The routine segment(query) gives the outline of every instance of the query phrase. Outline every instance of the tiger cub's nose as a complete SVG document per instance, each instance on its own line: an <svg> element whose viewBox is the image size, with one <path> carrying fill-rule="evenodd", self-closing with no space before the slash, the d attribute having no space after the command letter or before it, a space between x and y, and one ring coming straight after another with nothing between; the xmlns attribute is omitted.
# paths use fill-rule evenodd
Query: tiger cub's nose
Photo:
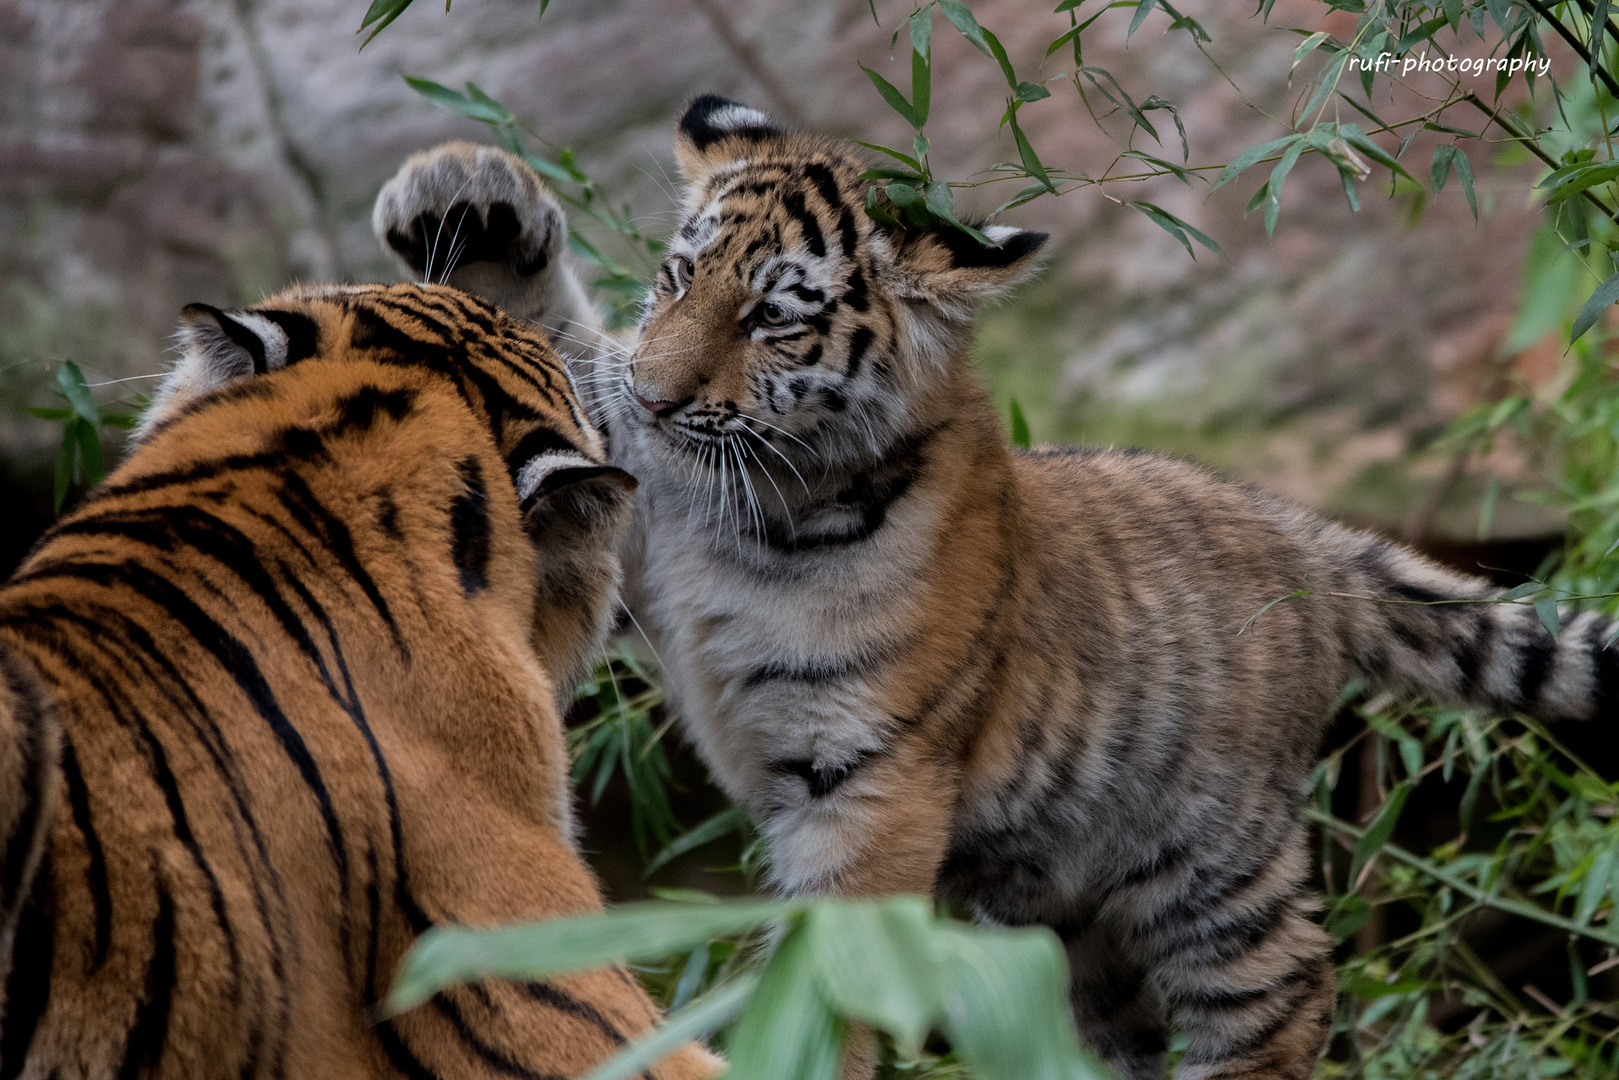
<svg viewBox="0 0 1619 1080"><path fill-rule="evenodd" d="M683 402L679 402L664 400L650 400L637 391L632 395L641 406L656 417L663 417L677 410L692 399L689 398Z"/></svg>

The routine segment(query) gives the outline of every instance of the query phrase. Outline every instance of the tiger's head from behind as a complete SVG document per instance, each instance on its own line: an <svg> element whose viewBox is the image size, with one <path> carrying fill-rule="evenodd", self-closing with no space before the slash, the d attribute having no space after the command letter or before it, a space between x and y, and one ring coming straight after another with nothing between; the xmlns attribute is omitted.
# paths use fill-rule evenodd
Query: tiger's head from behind
<svg viewBox="0 0 1619 1080"><path fill-rule="evenodd" d="M533 622L534 643L564 705L610 628L621 572L612 541L627 519L635 480L607 463L602 439L582 411L550 342L532 323L510 317L478 297L443 286L401 284L293 288L255 307L227 312L201 303L186 307L178 335L180 357L132 436L136 448L228 395L277 397L280 384L255 378L306 363L327 366L381 365L451 382L465 406L493 434L535 551L539 553L539 587ZM401 407L394 398L357 393L346 411L322 419L329 430L353 429ZM474 578L489 538L472 535L452 539ZM468 478L471 498L485 499L498 490L495 477ZM320 452L316 424L306 448L288 443L285 453ZM230 441L231 431L202 435Z"/></svg>
<svg viewBox="0 0 1619 1080"><path fill-rule="evenodd" d="M993 224L983 230L998 246L986 247L961 230L887 227L864 213L866 165L846 146L823 137L787 131L758 110L708 94L691 104L678 124L676 154L687 187L683 214L644 310L641 339L623 386L631 422L700 458L706 448L748 436L779 450L798 443L826 464L875 455L916 423L915 411L941 385L950 359L962 355L979 303L1000 295L1033 272L1046 235Z"/></svg>

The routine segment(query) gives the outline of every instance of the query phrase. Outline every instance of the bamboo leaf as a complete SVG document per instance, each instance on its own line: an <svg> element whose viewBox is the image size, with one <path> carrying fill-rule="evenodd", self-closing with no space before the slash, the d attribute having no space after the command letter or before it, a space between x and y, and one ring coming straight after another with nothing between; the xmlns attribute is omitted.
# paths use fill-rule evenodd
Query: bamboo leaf
<svg viewBox="0 0 1619 1080"><path fill-rule="evenodd" d="M1542 625L1555 641L1560 639L1560 619L1556 600L1549 596L1536 600L1533 605Z"/></svg>
<svg viewBox="0 0 1619 1080"><path fill-rule="evenodd" d="M1195 254L1187 238L1189 236L1207 249L1219 253L1220 249L1215 241L1183 220L1153 204L1141 201L1135 201L1126 204L1137 209L1181 242L1189 254L1195 259Z"/></svg>
<svg viewBox="0 0 1619 1080"><path fill-rule="evenodd" d="M97 428L88 422L81 420L76 424L78 439L79 453L83 468L84 485L91 487L98 483L105 475L104 462Z"/></svg>
<svg viewBox="0 0 1619 1080"><path fill-rule="evenodd" d="M1127 41L1142 24L1150 13L1157 5L1157 0L1137 0L1136 10L1127 29Z"/></svg>
<svg viewBox="0 0 1619 1080"><path fill-rule="evenodd" d="M1305 141L1301 139L1289 146L1278 163L1273 168L1267 182L1267 194L1265 200L1265 225L1268 236L1272 236L1279 216L1281 198L1286 177L1297 161L1305 145Z"/></svg>
<svg viewBox="0 0 1619 1080"><path fill-rule="evenodd" d="M739 1012L758 986L758 976L748 972L669 1015L653 1031L625 1047L611 1059L585 1076L582 1080L626 1080L649 1069L668 1054L686 1043L703 1038L723 1025Z"/></svg>
<svg viewBox="0 0 1619 1080"><path fill-rule="evenodd" d="M1030 176L1044 186L1048 192L1056 194L1057 190L1051 181L1043 164L1039 159L1026 136L1017 122L1015 108L1009 107L1008 116L1021 161Z"/></svg>
<svg viewBox="0 0 1619 1080"><path fill-rule="evenodd" d="M1302 140L1304 136L1293 134L1245 150L1224 167L1210 191L1217 190L1238 177L1242 172L1275 153Z"/></svg>
<svg viewBox="0 0 1619 1080"><path fill-rule="evenodd" d="M1596 322L1606 310L1619 300L1619 272L1615 272L1603 281L1586 301L1573 321L1570 341L1576 341L1594 326Z"/></svg>
<svg viewBox="0 0 1619 1080"><path fill-rule="evenodd" d="M94 429L100 426L101 417L81 369L71 359L62 363L56 374L57 385L72 406L75 413Z"/></svg>
<svg viewBox="0 0 1619 1080"><path fill-rule="evenodd" d="M1404 781L1394 787L1371 823L1357 841L1353 850L1349 878L1352 888L1359 882L1363 867L1380 852L1390 839L1412 788L1411 781Z"/></svg>
<svg viewBox="0 0 1619 1080"><path fill-rule="evenodd" d="M941 974L933 940L932 915L928 901L918 896L898 896L876 903L853 904L830 901L815 905L805 915L804 931L809 939L809 956L827 1000L838 1013L869 1023L892 1035L903 1057L916 1058L929 1031L942 1019Z"/></svg>
<svg viewBox="0 0 1619 1080"><path fill-rule="evenodd" d="M1031 445L1031 435L1027 420L1016 398L1010 400L1009 405L1011 442L1013 446L1022 449L1029 449Z"/></svg>
<svg viewBox="0 0 1619 1080"><path fill-rule="evenodd" d="M726 1075L733 1080L836 1080L845 1033L843 1023L831 1010L813 973L815 969L808 928L801 925L790 929L768 962L728 1044L730 1067Z"/></svg>
<svg viewBox="0 0 1619 1080"><path fill-rule="evenodd" d="M373 29L360 46L362 50L384 29L402 14L411 4L413 0L374 0L368 8L358 32L364 32L368 27Z"/></svg>
<svg viewBox="0 0 1619 1080"><path fill-rule="evenodd" d="M403 80L420 94L436 104L468 117L490 125L498 126L511 122L511 113L497 103L492 106L430 80L417 78L406 75Z"/></svg>
<svg viewBox="0 0 1619 1080"><path fill-rule="evenodd" d="M919 130L923 125L922 119L902 93L878 73L862 64L860 69L865 72L884 100L914 128Z"/></svg>
<svg viewBox="0 0 1619 1080"><path fill-rule="evenodd" d="M67 494L72 484L78 442L77 427L84 422L75 415L69 418L64 426L63 434L55 464L53 495L53 513L60 515Z"/></svg>
<svg viewBox="0 0 1619 1080"><path fill-rule="evenodd" d="M673 859L731 833L746 827L748 820L745 812L739 807L732 806L713 815L666 845L642 870L643 878L651 876L654 872Z"/></svg>
<svg viewBox="0 0 1619 1080"><path fill-rule="evenodd" d="M938 5L947 18L966 39L987 56L994 57L982 29L973 15L962 0L938 0Z"/></svg>

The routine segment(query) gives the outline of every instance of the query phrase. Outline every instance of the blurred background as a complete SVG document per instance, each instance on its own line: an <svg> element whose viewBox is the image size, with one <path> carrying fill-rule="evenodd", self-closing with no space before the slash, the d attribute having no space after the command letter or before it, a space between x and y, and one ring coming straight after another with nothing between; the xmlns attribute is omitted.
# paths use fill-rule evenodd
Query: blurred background
<svg viewBox="0 0 1619 1080"><path fill-rule="evenodd" d="M360 4L313 0L0 0L0 500L0 565L9 568L50 515L49 479L60 431L23 410L50 403L55 367L72 359L92 384L160 372L183 303L249 304L295 280L393 278L368 228L372 196L405 155L451 137L489 139L484 126L437 107L405 85L407 73L456 87L471 79L518 114L540 147L574 147L582 167L653 236L668 222L674 181L670 125L684 99L714 90L832 133L909 146L907 125L883 106L858 62L905 86L905 47L891 60L888 37L905 12L851 0L796 5L752 0L555 0L541 19L535 0L458 0L453 11L418 3L361 52ZM1368 183L1359 214L1346 207L1334 168L1308 157L1290 179L1274 241L1243 207L1264 171L1214 192L1170 178L1085 188L1008 212L1004 220L1056 234L1046 275L984 320L978 356L997 398L1017 397L1038 441L1116 442L1171 449L1331 513L1433 546L1476 545L1486 471L1506 484L1487 531L1493 543L1547 540L1561 530L1555 511L1509 497L1535 468L1526 456L1498 450L1482 467L1425 451L1447 421L1491 393L1505 371L1537 384L1556 379L1560 349L1554 334L1503 359L1499 349L1518 310L1523 261L1536 221L1522 164L1476 149L1478 221L1454 182L1437 198ZM1181 110L1193 164L1226 163L1242 149L1286 132L1295 34L1354 18L1316 3L1277 3L1265 23L1245 4L1190 0L1180 8L1210 32L1203 50L1157 15L1126 42L1124 17L1086 33L1086 63L1109 70L1138 103L1154 93ZM1003 104L999 71L958 36L937 31L932 135L937 166L953 178L1016 153L995 120ZM1022 123L1048 165L1099 173L1129 136L1129 123L1064 106L1026 109ZM986 0L973 6L983 25L996 27L1021 72L1039 70L1052 19L1016 0ZM1224 249L1192 260L1169 234L1112 200L1150 199L1212 235ZM1136 132L1135 146L1178 162L1182 153L1167 112L1153 112L1163 146ZM963 193L966 206L990 210L1009 193Z"/></svg>

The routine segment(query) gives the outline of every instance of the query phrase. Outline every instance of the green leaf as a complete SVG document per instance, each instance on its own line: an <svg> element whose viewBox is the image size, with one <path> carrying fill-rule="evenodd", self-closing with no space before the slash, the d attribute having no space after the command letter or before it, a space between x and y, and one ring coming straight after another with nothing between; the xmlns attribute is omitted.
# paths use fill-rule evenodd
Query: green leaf
<svg viewBox="0 0 1619 1080"><path fill-rule="evenodd" d="M1560 639L1560 620L1556 600L1550 596L1535 600L1533 605L1540 622L1554 640Z"/></svg>
<svg viewBox="0 0 1619 1080"><path fill-rule="evenodd" d="M922 1043L942 1014L939 965L933 946L933 919L929 902L920 896L897 896L872 904L823 901L806 912L804 926L810 959L828 1002L841 1014L869 1023L893 1036L903 1058L915 1058L921 1051Z"/></svg>
<svg viewBox="0 0 1619 1080"><path fill-rule="evenodd" d="M1238 177L1242 172L1278 151L1302 141L1305 136L1293 134L1245 150L1230 162L1221 172L1211 190L1217 190Z"/></svg>
<svg viewBox="0 0 1619 1080"><path fill-rule="evenodd" d="M30 407L27 411L36 418L48 421L57 422L63 421L75 416L75 410L67 409L43 407Z"/></svg>
<svg viewBox="0 0 1619 1080"><path fill-rule="evenodd" d="M359 32L363 32L369 27L374 27L360 47L362 49L409 7L413 0L373 0L363 19Z"/></svg>
<svg viewBox="0 0 1619 1080"><path fill-rule="evenodd" d="M1171 173L1189 186L1193 175L1184 167L1140 151L1129 150L1123 152L1121 156L1141 160Z"/></svg>
<svg viewBox="0 0 1619 1080"><path fill-rule="evenodd" d="M977 1080L1109 1080L1112 1074L1079 1046L1067 1002L1068 976L1064 955L1055 935L1047 928L1004 929L945 926L936 928L935 939L944 973L943 990L946 1036Z"/></svg>
<svg viewBox="0 0 1619 1080"><path fill-rule="evenodd" d="M1137 0L1136 9L1127 30L1127 41L1142 24L1150 13L1157 5L1157 0Z"/></svg>
<svg viewBox="0 0 1619 1080"><path fill-rule="evenodd" d="M1534 594L1542 590L1544 586L1540 581L1527 581L1501 594L1497 599L1503 601L1514 601Z"/></svg>
<svg viewBox="0 0 1619 1080"><path fill-rule="evenodd" d="M739 1012L758 986L758 975L747 973L716 989L707 995L670 1014L651 1032L625 1047L612 1058L585 1076L582 1080L625 1080L647 1070L668 1054L686 1043L703 1038L723 1025Z"/></svg>
<svg viewBox="0 0 1619 1080"><path fill-rule="evenodd" d="M991 55L997 62L1009 87L1015 90L1018 84L1018 80L1008 55L996 36L986 28L981 31L984 39L990 48Z"/></svg>
<svg viewBox="0 0 1619 1080"><path fill-rule="evenodd" d="M892 148L869 142L857 142L857 144L880 152L896 159L904 163L917 173L922 173L921 163L915 158Z"/></svg>
<svg viewBox="0 0 1619 1080"><path fill-rule="evenodd" d="M1267 182L1267 195L1265 201L1265 225L1268 236L1272 236L1279 216L1280 204L1285 179L1297 161L1305 145L1302 139L1290 145L1272 171Z"/></svg>
<svg viewBox="0 0 1619 1080"><path fill-rule="evenodd" d="M993 54L982 29L973 15L962 0L938 0L938 5L948 19L965 38L986 55L993 58Z"/></svg>
<svg viewBox="0 0 1619 1080"><path fill-rule="evenodd" d="M80 459L83 465L84 483L87 487L96 485L105 475L104 463L97 428L89 423L81 420L76 423Z"/></svg>
<svg viewBox="0 0 1619 1080"><path fill-rule="evenodd" d="M516 123L516 117L503 105L491 97L475 84L469 81L466 85L467 96L472 101L484 107L492 115L500 118L489 122L508 125Z"/></svg>
<svg viewBox="0 0 1619 1080"><path fill-rule="evenodd" d="M642 877L648 877L671 860L735 831L746 827L748 820L745 812L739 807L734 806L718 812L669 843L643 868Z"/></svg>
<svg viewBox="0 0 1619 1080"><path fill-rule="evenodd" d="M427 931L411 948L383 1007L391 1015L423 1003L440 989L458 983L498 977L532 982L559 973L612 966L634 959L659 959L688 950L702 942L786 918L802 909L804 903L746 900L675 908L652 902L621 905L610 912L488 930L442 926Z"/></svg>
<svg viewBox="0 0 1619 1080"><path fill-rule="evenodd" d="M1044 186L1048 192L1056 194L1057 190L1050 179L1043 165L1017 122L1015 110L1009 108L1008 115L1010 124L1022 164L1030 176Z"/></svg>
<svg viewBox="0 0 1619 1080"><path fill-rule="evenodd" d="M913 109L918 121L915 126L919 131L926 123L930 112L931 94L931 71L929 59L923 53L913 50L912 55L912 95Z"/></svg>
<svg viewBox="0 0 1619 1080"><path fill-rule="evenodd" d="M53 499L53 513L60 515L67 494L72 484L78 439L77 428L84 422L74 414L65 424L62 438L55 465Z"/></svg>
<svg viewBox="0 0 1619 1080"><path fill-rule="evenodd" d="M861 70L865 72L884 100L914 128L919 129L924 125L924 120L900 91L875 71L865 67L862 63Z"/></svg>
<svg viewBox="0 0 1619 1080"><path fill-rule="evenodd" d="M815 969L808 928L801 925L790 928L763 971L756 988L728 1042L729 1080L836 1080L844 1038L844 1025L830 1008L813 973Z"/></svg>
<svg viewBox="0 0 1619 1080"><path fill-rule="evenodd" d="M883 207L879 197L879 190L877 186L873 185L867 188L864 211L867 216L885 226L892 228L900 227L900 221Z"/></svg>
<svg viewBox="0 0 1619 1080"><path fill-rule="evenodd" d="M934 217L928 208L924 196L914 187L903 182L890 182L883 189L888 198L903 214L907 223L916 228L925 231L933 227Z"/></svg>
<svg viewBox="0 0 1619 1080"><path fill-rule="evenodd" d="M925 5L912 13L908 20L908 28L909 40L913 51L919 54L926 60L931 60L931 27L932 9L930 5Z"/></svg>
<svg viewBox="0 0 1619 1080"><path fill-rule="evenodd" d="M1309 36L1295 49L1293 61L1290 67L1290 71L1295 68L1312 52L1332 36L1328 31L1319 31Z"/></svg>
<svg viewBox="0 0 1619 1080"><path fill-rule="evenodd" d="M1582 306L1573 323L1570 341L1576 341L1588 331L1606 310L1619 300L1619 271L1604 280Z"/></svg>
<svg viewBox="0 0 1619 1080"><path fill-rule="evenodd" d="M1094 67L1086 67L1080 71L1111 103L1126 110L1133 120L1157 142L1161 143L1161 139L1153 125L1146 119L1143 108L1137 105L1123 89L1114 76L1105 69ZM1122 103L1097 81L1095 75L1100 75L1108 80L1123 99Z"/></svg>
<svg viewBox="0 0 1619 1080"><path fill-rule="evenodd" d="M927 184L925 190L925 207L939 218L975 239L981 245L991 248L997 248L1001 246L978 229L966 224L958 219L954 211L952 197L948 183L943 180L934 180Z"/></svg>
<svg viewBox="0 0 1619 1080"><path fill-rule="evenodd" d="M56 374L57 385L72 406L75 413L93 428L99 427L101 418L99 412L81 369L72 361L63 361Z"/></svg>
<svg viewBox="0 0 1619 1080"><path fill-rule="evenodd" d="M1614 867L1614 851L1610 848L1600 852L1587 870L1583 881L1583 885L1574 916L1576 922L1588 924L1608 890L1609 879Z"/></svg>
<svg viewBox="0 0 1619 1080"><path fill-rule="evenodd" d="M458 113L487 124L499 126L510 122L511 114L497 103L493 106L467 96L435 82L406 75L403 80L413 89L434 103Z"/></svg>
<svg viewBox="0 0 1619 1080"><path fill-rule="evenodd" d="M1369 920L1373 910L1371 904L1365 898L1355 894L1345 894L1339 898L1327 917L1325 927L1328 934L1336 941L1343 941L1355 935Z"/></svg>
<svg viewBox="0 0 1619 1080"><path fill-rule="evenodd" d="M1045 86L1025 81L1021 81L1016 84L1014 96L1017 100L1028 103L1050 97L1050 92Z"/></svg>
<svg viewBox="0 0 1619 1080"><path fill-rule="evenodd" d="M1348 143L1371 159L1414 182L1415 178L1401 166L1396 158L1365 134L1356 124L1350 123L1338 124L1338 133Z"/></svg>
<svg viewBox="0 0 1619 1080"><path fill-rule="evenodd" d="M1475 179L1468 156L1461 148L1456 147L1453 162L1456 174L1463 187L1464 193L1476 222L1478 219L1478 208L1475 193Z"/></svg>
<svg viewBox="0 0 1619 1080"><path fill-rule="evenodd" d="M1023 449L1029 449L1031 445L1031 434L1024 412L1015 398L1010 400L1009 405L1011 440L1012 446Z"/></svg>
<svg viewBox="0 0 1619 1080"><path fill-rule="evenodd" d="M1141 201L1134 201L1126 204L1137 209L1181 242L1189 254L1195 259L1195 254L1187 238L1189 236L1207 249L1219 253L1220 249L1215 241L1183 220L1153 204Z"/></svg>
<svg viewBox="0 0 1619 1080"><path fill-rule="evenodd" d="M1547 204L1555 204L1596 185L1609 182L1619 176L1619 161L1604 161L1575 164L1557 169L1536 185L1537 189L1548 189Z"/></svg>
<svg viewBox="0 0 1619 1080"><path fill-rule="evenodd" d="M1390 839L1406 801L1412 789L1411 781L1401 781L1390 793L1371 824L1357 841L1352 854L1349 881L1352 888L1358 883L1362 869L1382 848Z"/></svg>

